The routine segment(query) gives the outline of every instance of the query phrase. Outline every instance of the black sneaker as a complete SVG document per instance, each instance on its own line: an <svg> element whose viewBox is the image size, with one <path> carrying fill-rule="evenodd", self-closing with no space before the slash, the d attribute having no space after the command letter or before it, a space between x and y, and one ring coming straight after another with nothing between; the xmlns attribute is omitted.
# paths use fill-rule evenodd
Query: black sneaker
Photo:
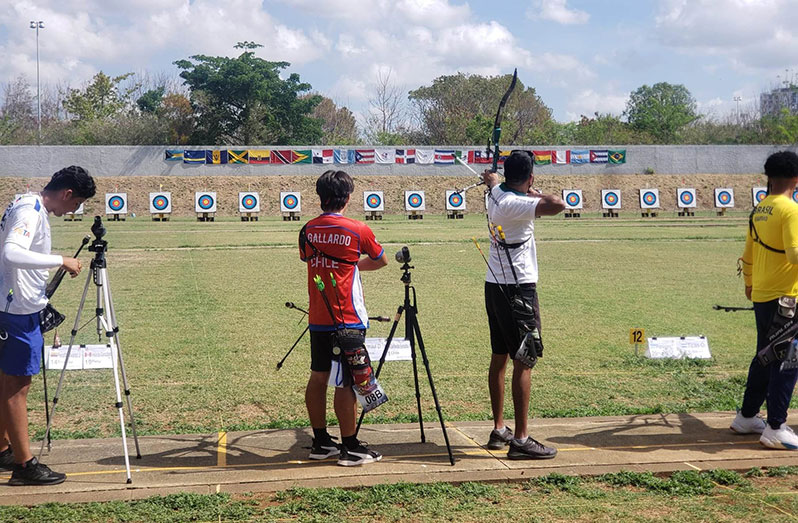
<svg viewBox="0 0 798 523"><path fill-rule="evenodd" d="M506 426L499 430L495 429L491 431L487 445L487 448L493 450L500 450L510 443L513 438L513 432Z"/></svg>
<svg viewBox="0 0 798 523"><path fill-rule="evenodd" d="M4 451L0 452L0 470L7 470L5 471L13 470L14 466L13 451L12 453L11 446Z"/></svg>
<svg viewBox="0 0 798 523"><path fill-rule="evenodd" d="M26 466L19 465L15 465L9 484L13 486L34 485L56 485L64 482L66 478L65 474L52 471L49 467L38 462L37 458L34 457L26 463Z"/></svg>
<svg viewBox="0 0 798 523"><path fill-rule="evenodd" d="M545 446L531 437L528 437L524 443L520 444L514 439L509 443L508 458L512 460L552 459L557 455L557 449Z"/></svg>
<svg viewBox="0 0 798 523"><path fill-rule="evenodd" d="M364 464L376 462L382 460L382 455L376 451L368 449L364 442L360 442L356 448L351 450L347 449L345 445L342 445L341 454L338 460L338 465L343 466L359 466Z"/></svg>
<svg viewBox="0 0 798 523"><path fill-rule="evenodd" d="M332 438L329 437L324 440L320 439L319 440L313 439L310 455L309 454L309 459L316 460L323 460L332 457L337 456L341 453L340 450L339 445L332 441Z"/></svg>

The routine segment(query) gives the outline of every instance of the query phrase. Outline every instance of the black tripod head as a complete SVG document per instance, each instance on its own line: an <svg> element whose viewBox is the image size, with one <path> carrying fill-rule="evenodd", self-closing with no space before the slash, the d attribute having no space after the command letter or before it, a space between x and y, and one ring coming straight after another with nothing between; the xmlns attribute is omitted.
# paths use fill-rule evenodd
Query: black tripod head
<svg viewBox="0 0 798 523"><path fill-rule="evenodd" d="M416 267L409 265L411 258L408 246L403 246L395 255L396 261L402 264L400 270L404 271L400 281L408 285L411 283L411 275L410 270Z"/></svg>
<svg viewBox="0 0 798 523"><path fill-rule="evenodd" d="M103 224L100 216L95 216L94 222L91 228L91 232L94 234L94 238L88 248L89 252L94 252L95 256L91 263L92 268L102 268L106 267L105 253L107 250L107 241L102 238L106 233L106 229Z"/></svg>

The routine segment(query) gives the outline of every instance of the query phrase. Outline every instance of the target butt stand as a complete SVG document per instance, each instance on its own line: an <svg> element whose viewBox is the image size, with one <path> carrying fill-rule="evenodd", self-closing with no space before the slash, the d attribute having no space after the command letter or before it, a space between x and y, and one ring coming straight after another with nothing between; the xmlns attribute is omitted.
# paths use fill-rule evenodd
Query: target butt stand
<svg viewBox="0 0 798 523"><path fill-rule="evenodd" d="M99 216L96 216L91 230L95 238L87 249L95 254L90 264L80 303L76 315L64 363L53 400L39 456L40 460L50 435L57 406L75 339L80 327L81 316L85 306L90 284L93 282L96 288L96 301L95 316L98 338L106 336L108 344L111 348L113 374L116 400L114 404L119 416L127 483L132 483L131 471L127 440L126 424L120 385L120 371L136 452L136 458L141 460L141 455L127 377L119 339L119 332L107 270L106 254L107 250L107 241L102 239L106 231Z"/></svg>
<svg viewBox="0 0 798 523"><path fill-rule="evenodd" d="M215 220L215 213L213 212L197 212L197 221L204 222L214 222Z"/></svg>
<svg viewBox="0 0 798 523"><path fill-rule="evenodd" d="M448 210L447 213L447 219L462 219L464 218L464 214L462 211L458 210Z"/></svg>
<svg viewBox="0 0 798 523"><path fill-rule="evenodd" d="M581 213L578 209L570 210L566 209L564 213L564 218L568 219L581 217Z"/></svg>
<svg viewBox="0 0 798 523"><path fill-rule="evenodd" d="M169 217L168 214L162 213L152 214L152 221L169 221Z"/></svg>
<svg viewBox="0 0 798 523"><path fill-rule="evenodd" d="M253 221L258 221L259 217L258 214L260 213L252 212L242 212L240 217L242 222Z"/></svg>
<svg viewBox="0 0 798 523"><path fill-rule="evenodd" d="M696 213L688 208L683 208L678 211L677 214L680 217L694 217Z"/></svg>
<svg viewBox="0 0 798 523"><path fill-rule="evenodd" d="M648 218L657 217L657 213L656 209L642 209L641 212L641 216L644 218Z"/></svg>
<svg viewBox="0 0 798 523"><path fill-rule="evenodd" d="M409 211L407 217L408 219L413 220L422 220L424 216L422 211Z"/></svg>
<svg viewBox="0 0 798 523"><path fill-rule="evenodd" d="M416 294L416 290L412 283L411 270L416 267L408 265L411 260L408 248L404 246L395 256L396 260L403 265L399 269L403 271L400 281L404 284L404 303L399 306L383 350L375 375L378 380L392 340L395 334L403 313L405 317L405 336L410 345L415 391L419 422L421 443L425 443L424 422L422 413L417 360L417 350L421 356L426 372L431 392L440 423L450 462L453 467L455 463L453 455L430 367L417 316L418 312ZM364 418L365 412L361 411L355 434L357 436Z"/></svg>
<svg viewBox="0 0 798 523"><path fill-rule="evenodd" d="M717 216L721 217L726 216L726 210L727 208L723 207L725 208L721 208L717 209Z"/></svg>
<svg viewBox="0 0 798 523"><path fill-rule="evenodd" d="M619 213L614 209L604 209L602 215L603 217L608 218L617 218L619 217Z"/></svg>
<svg viewBox="0 0 798 523"><path fill-rule="evenodd" d="M291 211L292 212L284 212L282 213L282 217L283 221L300 221L301 217L300 213Z"/></svg>
<svg viewBox="0 0 798 523"><path fill-rule="evenodd" d="M365 218L365 220L383 220L383 212L381 211L366 211Z"/></svg>

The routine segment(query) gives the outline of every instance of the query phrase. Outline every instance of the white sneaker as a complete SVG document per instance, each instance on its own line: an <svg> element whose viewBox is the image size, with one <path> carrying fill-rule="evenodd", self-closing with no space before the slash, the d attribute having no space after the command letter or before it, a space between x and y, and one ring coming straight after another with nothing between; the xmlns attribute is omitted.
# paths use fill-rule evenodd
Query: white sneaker
<svg viewBox="0 0 798 523"><path fill-rule="evenodd" d="M749 418L743 416L740 411L738 411L735 418L730 427L731 430L739 434L762 434L767 425L764 419L759 415Z"/></svg>
<svg viewBox="0 0 798 523"><path fill-rule="evenodd" d="M798 437L789 426L784 422L777 431L767 425L760 438L760 443L767 447L777 449L798 450Z"/></svg>

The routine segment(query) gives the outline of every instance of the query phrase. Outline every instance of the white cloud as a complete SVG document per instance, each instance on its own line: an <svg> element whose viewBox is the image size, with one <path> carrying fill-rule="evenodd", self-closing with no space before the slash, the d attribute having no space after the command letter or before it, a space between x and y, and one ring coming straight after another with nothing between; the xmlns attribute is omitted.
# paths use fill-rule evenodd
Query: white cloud
<svg viewBox="0 0 798 523"><path fill-rule="evenodd" d="M568 101L566 112L567 117L569 121L578 121L582 115L592 117L594 113L621 115L625 108L628 98L628 94L608 93L600 93L592 89L584 89L579 92Z"/></svg>
<svg viewBox="0 0 798 523"><path fill-rule="evenodd" d="M584 24L588 22L590 17L590 13L576 9L570 9L567 5L567 0L536 0L531 8L526 12L528 17L534 19L540 18L540 19L553 21L565 25L573 25Z"/></svg>

